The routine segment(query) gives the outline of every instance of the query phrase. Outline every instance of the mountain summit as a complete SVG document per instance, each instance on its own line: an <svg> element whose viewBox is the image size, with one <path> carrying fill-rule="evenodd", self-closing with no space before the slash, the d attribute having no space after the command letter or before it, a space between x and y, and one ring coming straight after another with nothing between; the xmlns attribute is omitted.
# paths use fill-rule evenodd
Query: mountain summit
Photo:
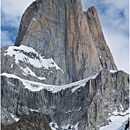
<svg viewBox="0 0 130 130"><path fill-rule="evenodd" d="M35 0L26 10L22 17L17 38L16 39L15 46L2 48L2 72L1 76L2 106L2 117L3 129L6 129L6 124L8 129L12 127L14 128L44 130L42 129L63 130L88 130L97 129L106 130L106 127L114 124L116 129L120 127L124 127L123 124L128 118L129 98L128 75L122 71L118 71L109 48L106 43L99 20L96 8L93 6L89 8L85 13L83 10L81 0ZM117 116L121 123L116 124L116 120ZM46 124L42 123L44 114ZM37 127L41 121L41 125L38 129ZM33 119L31 123L31 118Z"/></svg>
<svg viewBox="0 0 130 130"><path fill-rule="evenodd" d="M33 2L25 12L22 18L18 35L16 41L15 46L24 45L33 48L39 54L45 58L52 58L57 65L63 70L54 74L51 79L47 84L53 84L60 85L69 83L84 79L88 77L93 75L103 69L118 70L115 64L111 53L108 47L104 38L98 17L98 15L95 7L89 8L87 12L83 12L82 6L80 0L50 0L52 1L44 0L35 1L37 2ZM43 70L41 70L42 74L46 72ZM34 72L36 70L36 68L33 68ZM43 75L39 74L40 78ZM62 78L58 79L59 75Z"/></svg>

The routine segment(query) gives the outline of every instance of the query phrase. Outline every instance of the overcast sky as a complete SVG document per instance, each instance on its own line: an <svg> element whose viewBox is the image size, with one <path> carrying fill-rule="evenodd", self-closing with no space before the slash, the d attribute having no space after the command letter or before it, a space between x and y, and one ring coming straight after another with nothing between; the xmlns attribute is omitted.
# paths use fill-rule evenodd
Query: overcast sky
<svg viewBox="0 0 130 130"><path fill-rule="evenodd" d="M126 71L124 72L129 72L129 66L128 68L129 62L129 0L82 0L82 3L84 11L85 11L90 7L94 5L97 9L99 16L99 17L103 32L104 32L105 38L114 58L115 61L118 68L119 69ZM27 7L35 0L1 0L2 4L2 15L1 13L2 18L1 20L2 24L1 28L2 40L2 47L5 46L9 46L14 45L15 40L17 35L20 22L22 15Z"/></svg>

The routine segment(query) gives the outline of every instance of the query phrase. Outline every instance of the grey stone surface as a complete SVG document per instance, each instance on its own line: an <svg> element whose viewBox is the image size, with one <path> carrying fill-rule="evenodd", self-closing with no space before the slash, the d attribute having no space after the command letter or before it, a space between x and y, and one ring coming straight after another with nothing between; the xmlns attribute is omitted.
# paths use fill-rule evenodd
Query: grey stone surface
<svg viewBox="0 0 130 130"><path fill-rule="evenodd" d="M116 108L119 112L122 110L121 106L123 107L124 111L129 109L129 83L128 74L125 73L121 71L119 71L115 73L110 73L110 71L104 70L99 73L99 75L95 78L97 79L91 79L87 82L86 83L85 87L81 87L74 92L72 93L73 86L64 90L62 90L56 93L52 93L52 92L45 89L42 90L38 92L34 92L30 91L29 90L24 88L25 87L22 83L22 82L17 79L13 78L9 78L2 76L2 107L3 107L8 111L9 111L15 115L19 118L23 117L23 116L32 114L33 113L38 113L41 115L45 113L46 113L51 120L53 122L57 123L59 127L59 130L64 126L67 126L68 124L73 125L79 124L78 126L79 130L91 129L95 126L98 130L97 126L100 127L104 125L104 124L108 124L109 120L108 120L110 116L109 113L112 115L112 112L116 110ZM2 122L5 123L7 122Z"/></svg>

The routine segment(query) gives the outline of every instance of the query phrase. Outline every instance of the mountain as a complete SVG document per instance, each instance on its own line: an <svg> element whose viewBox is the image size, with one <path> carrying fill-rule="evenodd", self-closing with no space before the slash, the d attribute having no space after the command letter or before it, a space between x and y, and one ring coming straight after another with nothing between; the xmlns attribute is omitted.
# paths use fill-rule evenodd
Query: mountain
<svg viewBox="0 0 130 130"><path fill-rule="evenodd" d="M2 72L14 73L18 76L24 78L34 81L36 81L48 84L61 85L66 84L80 80L91 76L99 72L100 70L105 69L118 70L115 64L112 56L104 38L98 17L95 7L89 8L87 12L83 12L82 6L81 4L81 0L74 1L66 0L50 0L52 1L46 0L47 1L42 0L38 0L35 2L33 2L25 12L22 18L18 35L16 41L15 46L23 45L19 48L12 48L11 52L4 54L10 63L8 63L9 68L5 66L6 62L6 58L2 64ZM52 64L56 64L59 68L57 72L57 67L50 64L50 69L44 67L43 62L52 62ZM18 62L14 63L17 57L16 57L18 50L24 58L22 61L20 56ZM37 76L32 75L28 76L29 75L24 74L24 70L29 71L35 74ZM46 80L41 80L36 77L46 77ZM41 62L41 66L35 66L36 62ZM29 62L31 59L37 59L38 61ZM25 53L24 50L31 50ZM10 67L13 63L15 66ZM30 48L24 48L24 46L28 47ZM26 60L27 56L30 58ZM32 52L32 48L34 49Z"/></svg>
<svg viewBox="0 0 130 130"><path fill-rule="evenodd" d="M86 12L83 12L81 0L35 0L26 10L22 17L17 38L16 39L15 46L9 47L3 47L1 51L2 52L1 56L2 60L1 64L2 68L1 80L2 124L2 129L27 129L46 130L50 129L55 130L89 130L96 129L105 130L110 129L115 130L123 129L128 122L129 108L129 75L122 71L117 70L117 68L115 64L111 53L106 43L99 20L96 8L93 6L89 8Z"/></svg>

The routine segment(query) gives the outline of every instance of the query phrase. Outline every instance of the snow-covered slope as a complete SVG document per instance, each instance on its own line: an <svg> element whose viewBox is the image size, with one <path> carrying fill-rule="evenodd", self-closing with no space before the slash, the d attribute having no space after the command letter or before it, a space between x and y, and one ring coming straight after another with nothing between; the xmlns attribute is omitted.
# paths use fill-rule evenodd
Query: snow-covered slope
<svg viewBox="0 0 130 130"><path fill-rule="evenodd" d="M102 130L125 130L125 125L127 124L129 116L129 112L130 110L127 110L123 112L123 109L121 113L121 110L119 113L117 110L113 112L112 115L111 117L110 115L109 121L110 119L109 125L104 126L99 129Z"/></svg>
<svg viewBox="0 0 130 130"><path fill-rule="evenodd" d="M3 48L2 51L2 74L3 72L6 73L13 74L23 79L25 79L36 82L41 82L47 84L54 84L56 85L65 84L65 83L67 79L65 79L65 75L63 71L55 62L51 57L43 56L42 56L36 52L33 48L22 45L18 47L14 46L11 46L7 48Z"/></svg>
<svg viewBox="0 0 130 130"><path fill-rule="evenodd" d="M22 45L18 47L14 46L12 46L8 48L5 54L5 56L7 55L13 57L15 60L15 64L19 64L20 61L22 61L26 63L30 64L35 67L37 68L41 68L44 67L46 69L50 69L48 68L55 67L57 69L61 70L63 72L61 68L58 67L52 58L45 59L44 56L42 56L36 52L33 48ZM27 55L28 53L28 57Z"/></svg>

